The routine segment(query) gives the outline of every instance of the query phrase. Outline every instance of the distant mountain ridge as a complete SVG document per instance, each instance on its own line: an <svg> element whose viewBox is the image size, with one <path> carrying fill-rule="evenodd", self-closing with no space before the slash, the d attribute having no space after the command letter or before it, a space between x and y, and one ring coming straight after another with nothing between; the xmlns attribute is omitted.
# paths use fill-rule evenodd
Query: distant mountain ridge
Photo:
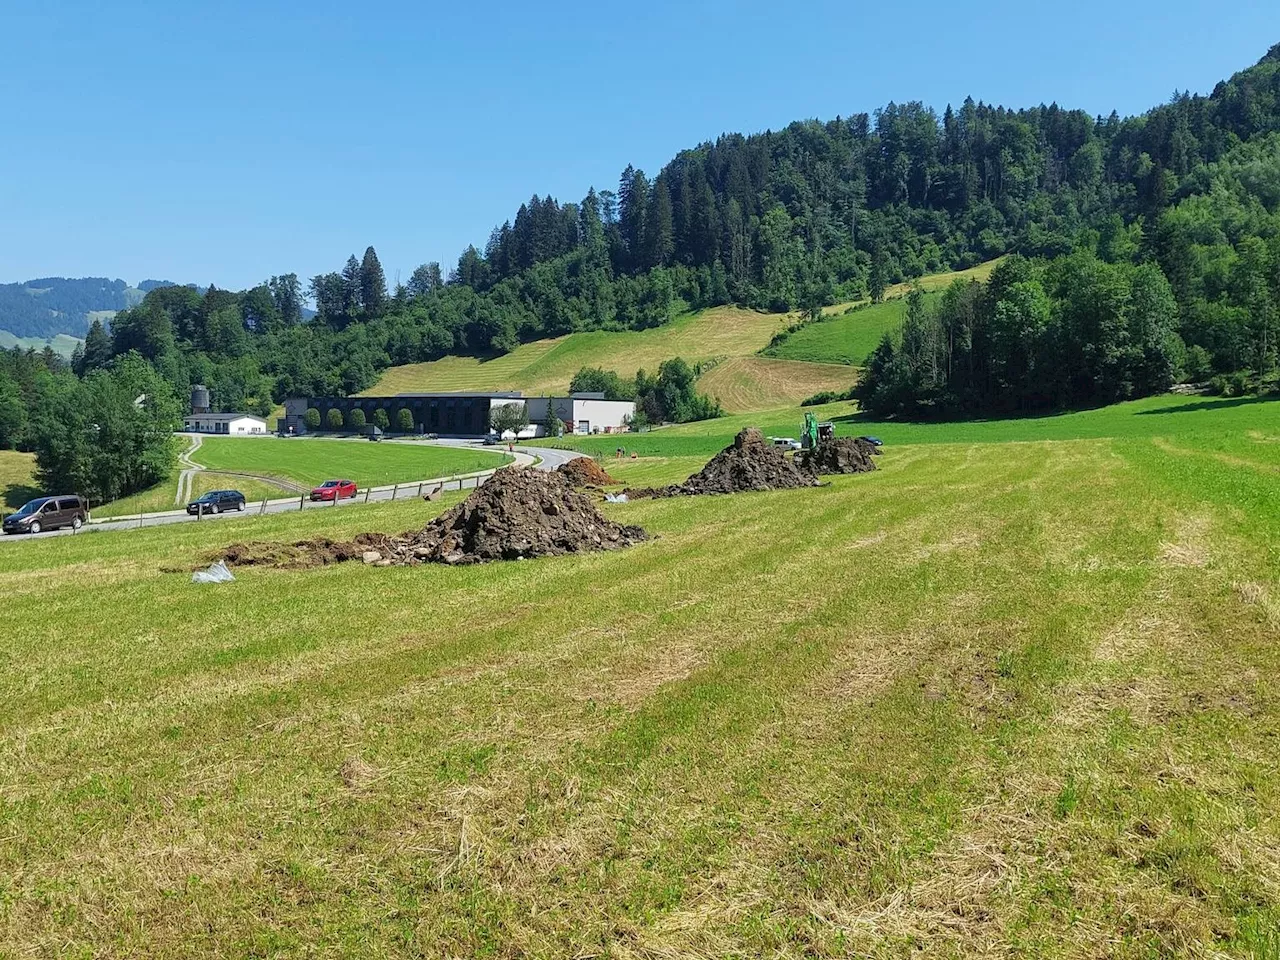
<svg viewBox="0 0 1280 960"><path fill-rule="evenodd" d="M83 338L94 318L108 320L117 312L137 304L152 289L177 285L170 281L148 279L133 287L121 279L48 277L0 285L0 328L19 338L52 338L62 334Z"/></svg>

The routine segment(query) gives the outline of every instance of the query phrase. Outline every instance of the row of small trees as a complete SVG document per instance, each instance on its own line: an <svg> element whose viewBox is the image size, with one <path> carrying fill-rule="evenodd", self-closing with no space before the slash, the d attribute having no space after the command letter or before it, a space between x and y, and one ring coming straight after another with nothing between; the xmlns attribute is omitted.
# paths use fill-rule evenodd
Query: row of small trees
<svg viewBox="0 0 1280 960"><path fill-rule="evenodd" d="M304 412L303 421L308 431L318 431L322 424L329 430L336 431L344 430L357 431L366 427L369 422L363 409L353 408L344 414L336 408L330 409L324 417L317 408L311 407ZM397 432L410 433L414 431L414 421L412 412L407 408L401 408L396 411L395 423ZM379 408L373 411L372 423L383 431L391 429L392 421L387 409Z"/></svg>

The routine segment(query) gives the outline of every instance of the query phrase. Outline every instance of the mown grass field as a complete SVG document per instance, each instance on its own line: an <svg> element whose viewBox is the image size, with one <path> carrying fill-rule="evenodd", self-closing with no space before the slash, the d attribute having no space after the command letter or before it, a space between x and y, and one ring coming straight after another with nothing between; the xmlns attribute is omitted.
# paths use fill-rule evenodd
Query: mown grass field
<svg viewBox="0 0 1280 960"><path fill-rule="evenodd" d="M310 487L331 478L352 479L362 487L462 474L494 468L511 460L506 454L466 449L457 449L424 444L391 442L373 443L361 440L208 437L191 458L211 470L239 472L284 479Z"/></svg>
<svg viewBox="0 0 1280 960"><path fill-rule="evenodd" d="M787 406L797 406L801 401L822 391L845 391L854 383L856 373L841 364L809 363L760 357L735 357L717 365L698 379L698 391L719 399L727 413L738 413Z"/></svg>
<svg viewBox="0 0 1280 960"><path fill-rule="evenodd" d="M472 568L241 570L236 584L194 587L187 571L231 540L405 529L440 507L413 502L0 545L6 608L0 658L0 956L852 956L856 955L1275 956L1280 918L1280 646L1279 404L1217 402L1178 409L1170 399L1065 418L901 430L873 473L812 490L609 505L611 516L648 527L656 539L624 552ZM700 458L669 450L670 457L617 465L646 483L680 479Z"/></svg>
<svg viewBox="0 0 1280 960"><path fill-rule="evenodd" d="M512 352L490 360L453 356L430 362L392 367L363 395L380 396L422 391L519 390L532 395L564 392L576 372L584 367L601 367L631 378L641 367L653 373L661 362L678 356L692 363L713 358L727 359L707 374L701 389L711 395L719 395L731 413L795 403L823 389L847 389L851 374L826 368L780 363L756 357L777 333L796 320L795 314L768 314L727 305L683 315L660 327L639 331L578 333L524 344ZM864 319L850 345L846 317L833 321L840 327L819 343L810 343L807 329L804 340L769 352L770 358L826 364L859 364L876 344L884 330L898 324L906 305L894 301L851 315ZM939 289L958 277L985 280L997 260L965 271L925 277L917 281L926 290ZM890 298L906 296L909 284L890 286L885 295ZM826 314L842 313L854 304L846 303L825 308ZM861 343L870 337L870 346L863 350Z"/></svg>
<svg viewBox="0 0 1280 960"><path fill-rule="evenodd" d="M788 325L788 315L768 314L732 307L720 307L681 316L662 326L641 331L575 333L563 337L524 344L508 354L486 362L472 358L450 357L437 361L393 367L365 394L384 395L403 392L511 389L534 395L565 391L574 374L584 366L599 366L629 377L642 367L654 373L661 362L679 355L691 363L715 357L749 356L766 345L774 333Z"/></svg>

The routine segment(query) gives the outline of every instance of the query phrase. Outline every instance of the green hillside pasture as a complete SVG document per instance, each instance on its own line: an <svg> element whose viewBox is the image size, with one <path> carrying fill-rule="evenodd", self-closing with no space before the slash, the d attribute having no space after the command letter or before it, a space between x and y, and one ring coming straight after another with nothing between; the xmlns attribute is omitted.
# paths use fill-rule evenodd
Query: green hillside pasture
<svg viewBox="0 0 1280 960"><path fill-rule="evenodd" d="M413 502L19 543L0 547L8 630L0 632L0 769L0 955L293 956L892 956L927 948L937 954L1164 955L1272 956L1280 841L1280 646L1274 642L1280 607L1280 480L1275 471L1227 461L1198 445L1216 432L1230 455L1280 436L1270 407L1213 405L1181 413L1099 412L1049 432L1038 420L987 426L987 443L890 445L877 472L815 489L606 506L656 537L627 551L477 567L240 569L235 584L192 586L188 570L230 541L416 528L441 506ZM1109 430L1116 439L1048 439Z"/></svg>
<svg viewBox="0 0 1280 960"><path fill-rule="evenodd" d="M906 315L906 299L894 299L875 304L852 308L849 312L816 322L806 324L791 334L781 343L764 351L765 355L776 358L827 364L834 363L861 366L886 333L898 329ZM938 294L925 294L930 299Z"/></svg>
<svg viewBox="0 0 1280 960"><path fill-rule="evenodd" d="M331 478L351 479L363 487L462 474L495 468L512 460L505 454L416 443L390 442L372 443L362 440L206 437L191 458L209 469L283 479L310 487Z"/></svg>
<svg viewBox="0 0 1280 960"><path fill-rule="evenodd" d="M865 300L840 304L823 308L824 321L809 323L789 335L783 343L761 351L764 356L819 363L836 363L860 366L879 343L885 333L895 330L905 317L907 296L915 286L932 296L958 280L985 282L1000 260L996 259L966 270L925 276L911 282L892 285L886 290L885 299L877 305Z"/></svg>
<svg viewBox="0 0 1280 960"><path fill-rule="evenodd" d="M697 313L683 315L660 327L640 331L586 332L521 345L513 352L488 361L457 357L391 368L365 395L388 395L402 392L511 389L533 394L565 392L574 374L583 367L596 366L614 370L629 378L641 367L653 373L662 361L680 356L692 363L716 357L750 356L766 345L791 320L787 315L761 313L734 307L719 307Z"/></svg>
<svg viewBox="0 0 1280 960"><path fill-rule="evenodd" d="M731 413L766 410L779 407L794 407L807 398L824 391L844 392L854 384L855 372L845 366L836 364L810 363L759 357L735 357L718 364L698 379L698 390L721 401L724 410Z"/></svg>
<svg viewBox="0 0 1280 960"><path fill-rule="evenodd" d="M25 337L19 337L7 330L0 330L0 349L10 350L16 347L26 350L30 349L42 352L46 346L50 347L59 355L65 358L70 358L76 346L84 343L81 339L65 334L59 334L51 338Z"/></svg>

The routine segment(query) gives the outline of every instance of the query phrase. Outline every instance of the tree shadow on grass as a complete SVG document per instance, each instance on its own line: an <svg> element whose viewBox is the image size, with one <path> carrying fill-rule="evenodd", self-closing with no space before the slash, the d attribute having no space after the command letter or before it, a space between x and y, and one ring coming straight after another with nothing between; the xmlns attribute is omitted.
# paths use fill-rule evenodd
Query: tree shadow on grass
<svg viewBox="0 0 1280 960"><path fill-rule="evenodd" d="M1274 402L1277 396L1251 396L1235 398L1213 398L1197 400L1176 406L1150 410L1138 411L1137 415L1141 416L1196 412L1225 409L1235 407Z"/></svg>
<svg viewBox="0 0 1280 960"><path fill-rule="evenodd" d="M3 505L9 508L16 509L29 501L42 495L41 489L25 484L13 484L3 490Z"/></svg>

